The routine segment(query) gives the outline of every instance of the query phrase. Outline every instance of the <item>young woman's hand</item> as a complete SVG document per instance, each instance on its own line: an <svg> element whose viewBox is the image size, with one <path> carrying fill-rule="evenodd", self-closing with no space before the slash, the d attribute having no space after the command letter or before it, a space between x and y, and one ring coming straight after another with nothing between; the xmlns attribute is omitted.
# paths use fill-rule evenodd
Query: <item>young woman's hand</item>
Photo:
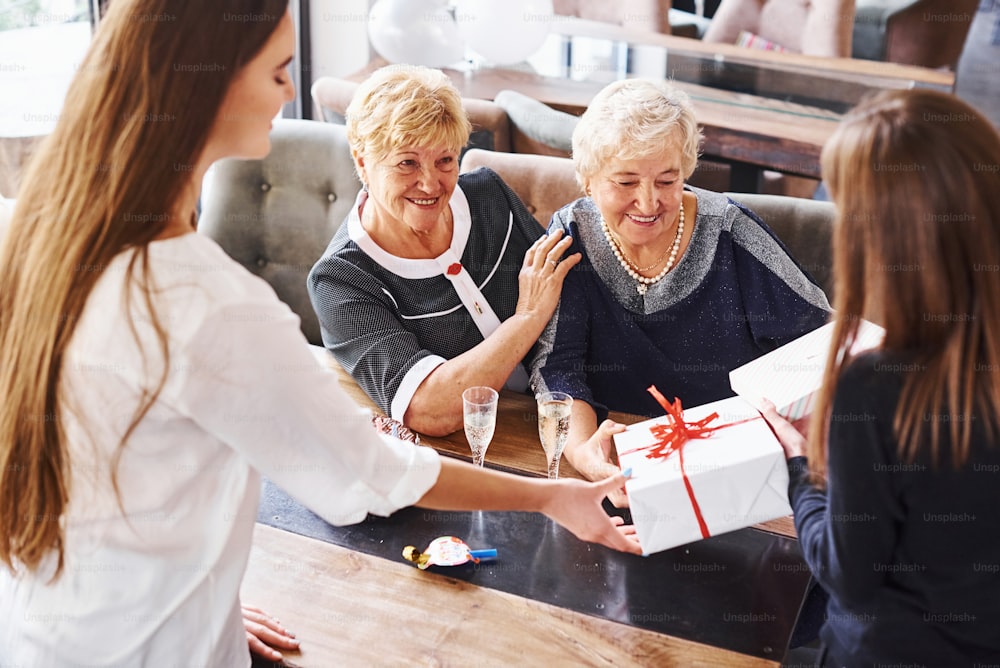
<svg viewBox="0 0 1000 668"><path fill-rule="evenodd" d="M781 444L785 452L786 459L806 455L806 438L803 432L799 428L804 429L809 421L807 417L793 424L779 414L774 404L765 398L762 403L761 414L770 425L775 435Z"/></svg>
<svg viewBox="0 0 1000 668"><path fill-rule="evenodd" d="M566 528L581 540L600 544L619 551L635 554L642 553L634 525L625 525L623 518L607 515L602 505L603 499L624 486L625 476L619 471L617 474L597 482L586 482L574 479L559 479L557 490L550 496L550 500L542 510L544 514Z"/></svg>
<svg viewBox="0 0 1000 668"><path fill-rule="evenodd" d="M251 652L268 660L277 662L283 659L282 654L273 647L278 647L289 650L298 650L299 642L291 632L286 629L278 621L254 606L241 605L247 640Z"/></svg>

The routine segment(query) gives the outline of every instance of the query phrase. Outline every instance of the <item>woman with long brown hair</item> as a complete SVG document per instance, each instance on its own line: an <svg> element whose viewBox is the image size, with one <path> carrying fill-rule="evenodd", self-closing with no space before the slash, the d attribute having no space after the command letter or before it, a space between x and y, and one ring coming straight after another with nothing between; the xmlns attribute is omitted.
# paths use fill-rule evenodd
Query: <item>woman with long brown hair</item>
<svg viewBox="0 0 1000 668"><path fill-rule="evenodd" d="M365 413L341 391L335 376L315 364L293 315L266 284L250 275L207 237L193 233L201 178L212 162L224 157L262 158L268 151L270 121L295 92L285 70L294 52L294 31L286 0L217 0L208 4L165 0L115 0L70 88L60 122L31 165L0 253L0 504L0 656L11 665L249 665L246 633L294 647L284 630L251 610L245 628L237 591L249 551L262 472L332 523L351 523L413 503L438 509L513 509L542 511L582 538L638 554L634 532L608 517L599 504L609 490L622 486L622 475L600 482L529 480L439 459L434 451L375 434Z"/></svg>
<svg viewBox="0 0 1000 668"><path fill-rule="evenodd" d="M1000 657L999 503L997 477L1000 472L1000 171L1000 135L987 119L961 100L943 93L915 90L880 93L848 114L823 151L823 173L839 210L834 245L836 323L823 387L809 427L808 441L772 409L764 414L775 427L789 458L790 494L802 551L815 577L830 595L818 664L823 665L969 665ZM863 317L885 326L885 338L879 350L854 356L849 352Z"/></svg>

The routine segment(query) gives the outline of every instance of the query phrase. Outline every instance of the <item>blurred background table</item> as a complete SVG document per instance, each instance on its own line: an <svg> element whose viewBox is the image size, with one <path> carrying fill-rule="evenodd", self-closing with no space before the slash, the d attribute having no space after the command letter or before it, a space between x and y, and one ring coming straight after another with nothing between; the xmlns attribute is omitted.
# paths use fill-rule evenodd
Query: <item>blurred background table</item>
<svg viewBox="0 0 1000 668"><path fill-rule="evenodd" d="M503 89L514 90L560 110L579 116L597 92L613 80L639 76L667 78L689 94L705 136L703 156L733 165L731 191L756 192L758 172L762 169L815 179L820 177L819 153L843 114L867 94L880 89L924 87L952 91L954 73L892 63L761 51L644 31L572 17L556 17L549 38L539 51L518 67L496 67L474 62L461 69L444 69L464 97L491 100ZM359 82L387 62L377 58L348 79Z"/></svg>

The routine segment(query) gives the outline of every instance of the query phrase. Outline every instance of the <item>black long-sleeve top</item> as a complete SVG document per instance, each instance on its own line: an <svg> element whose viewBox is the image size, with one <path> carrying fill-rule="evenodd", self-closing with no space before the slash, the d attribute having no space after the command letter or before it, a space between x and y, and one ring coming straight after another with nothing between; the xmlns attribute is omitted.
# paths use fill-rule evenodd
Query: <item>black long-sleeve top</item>
<svg viewBox="0 0 1000 668"><path fill-rule="evenodd" d="M900 459L891 426L905 376L922 371L916 363L874 352L855 360L843 373L836 390L829 431L828 480L825 492L808 483L805 457L789 459L790 486L789 493L801 546L812 572L830 595L826 621L819 635L828 648L828 665L867 666L879 665L958 666L988 665L1000 661L1000 446L987 438L979 415L953 416L943 413L924 415L925 426L934 420L942 422L942 453L950 453L949 420L970 419L974 428L970 458L956 471L946 457L937 466L927 452L910 461ZM1000 373L997 369L982 369L982 373Z"/></svg>

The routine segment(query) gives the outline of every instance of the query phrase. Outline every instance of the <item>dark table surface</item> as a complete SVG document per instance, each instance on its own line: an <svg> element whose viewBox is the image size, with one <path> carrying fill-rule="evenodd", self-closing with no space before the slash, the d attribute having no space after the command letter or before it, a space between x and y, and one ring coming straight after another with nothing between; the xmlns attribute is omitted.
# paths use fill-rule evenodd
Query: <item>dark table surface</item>
<svg viewBox="0 0 1000 668"><path fill-rule="evenodd" d="M402 562L402 549L408 544L422 549L437 536L454 535L466 541L472 549L497 548L498 560L449 568L431 567L453 578L598 617L771 660L782 659L810 577L796 540L755 529L744 529L645 557L624 554L582 542L542 515L511 512L448 512L406 508L387 518L370 517L360 524L343 527L331 526L274 485L264 481L258 522L378 557Z"/></svg>

